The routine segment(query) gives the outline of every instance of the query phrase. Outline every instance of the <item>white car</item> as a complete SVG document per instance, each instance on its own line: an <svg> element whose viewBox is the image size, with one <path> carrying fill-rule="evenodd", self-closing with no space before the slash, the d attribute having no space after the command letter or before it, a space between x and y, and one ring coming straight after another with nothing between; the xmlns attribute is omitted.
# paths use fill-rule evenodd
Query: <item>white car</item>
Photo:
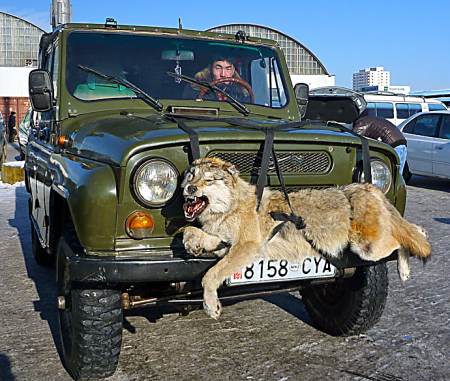
<svg viewBox="0 0 450 381"><path fill-rule="evenodd" d="M365 99L367 103L367 112L369 116L380 117L388 120L398 126L409 117L421 112L447 110L446 106L438 100L421 97L381 92L375 93L363 93Z"/></svg>
<svg viewBox="0 0 450 381"><path fill-rule="evenodd" d="M450 179L450 111L434 111L432 112L422 112L414 115L399 125L399 128L403 133L407 141L407 162L405 166L404 177L407 182L413 174Z"/></svg>

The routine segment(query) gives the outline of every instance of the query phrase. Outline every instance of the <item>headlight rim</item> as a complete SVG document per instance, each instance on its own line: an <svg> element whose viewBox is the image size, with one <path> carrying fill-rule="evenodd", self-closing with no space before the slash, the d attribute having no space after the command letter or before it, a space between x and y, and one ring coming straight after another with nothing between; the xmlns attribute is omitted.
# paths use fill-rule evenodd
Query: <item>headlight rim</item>
<svg viewBox="0 0 450 381"><path fill-rule="evenodd" d="M146 208L158 209L171 203L178 195L180 191L180 173L174 164L168 160L164 158L160 157L154 157L148 158L148 157L143 159L136 163L135 167L132 172L130 178L130 188L134 199L142 206ZM151 162L155 162L156 161L163 162L171 167L175 171L177 178L177 182L175 191L173 195L166 201L159 203L152 203L145 200L144 198L140 197L139 193L136 189L136 184L135 180L138 173L143 167Z"/></svg>
<svg viewBox="0 0 450 381"><path fill-rule="evenodd" d="M385 166L390 175L389 177L389 181L388 186L387 186L385 191L377 186L373 183L372 184L378 188L382 193L386 195L392 187L394 181L393 177L393 173L390 167L386 162L381 159L377 157L370 157L370 166L372 171L372 163L374 162L378 162ZM357 178L359 182L361 182L364 174L362 166L362 161L358 169L358 176Z"/></svg>

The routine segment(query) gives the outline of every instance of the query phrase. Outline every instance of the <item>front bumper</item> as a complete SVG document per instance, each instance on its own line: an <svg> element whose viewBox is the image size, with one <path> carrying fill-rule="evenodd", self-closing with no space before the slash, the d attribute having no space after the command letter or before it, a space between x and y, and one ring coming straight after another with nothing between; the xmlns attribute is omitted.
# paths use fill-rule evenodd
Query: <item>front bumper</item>
<svg viewBox="0 0 450 381"><path fill-rule="evenodd" d="M68 267L68 274L70 281L84 283L107 283L122 284L156 282L183 282L200 280L204 273L215 264L219 260L215 258L166 258L162 259L146 258L132 259L128 258L124 259L115 257L105 257L73 255L66 258L66 264ZM349 251L344 253L339 259L333 258L329 258L330 262L339 269L341 270L338 274L342 275L344 269L362 266L370 266L379 263L361 260L358 256ZM397 252L382 260L383 262L397 259Z"/></svg>

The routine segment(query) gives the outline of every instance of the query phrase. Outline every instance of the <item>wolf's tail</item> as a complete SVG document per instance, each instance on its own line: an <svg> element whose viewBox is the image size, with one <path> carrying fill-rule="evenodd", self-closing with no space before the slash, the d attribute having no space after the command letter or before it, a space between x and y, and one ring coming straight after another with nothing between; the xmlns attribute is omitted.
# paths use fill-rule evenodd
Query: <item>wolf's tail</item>
<svg viewBox="0 0 450 381"><path fill-rule="evenodd" d="M395 208L391 204L389 208L391 210L392 218L392 232L393 236L400 244L404 248L413 256L420 258L425 263L431 255L431 246L428 240L425 230L420 227L405 220Z"/></svg>

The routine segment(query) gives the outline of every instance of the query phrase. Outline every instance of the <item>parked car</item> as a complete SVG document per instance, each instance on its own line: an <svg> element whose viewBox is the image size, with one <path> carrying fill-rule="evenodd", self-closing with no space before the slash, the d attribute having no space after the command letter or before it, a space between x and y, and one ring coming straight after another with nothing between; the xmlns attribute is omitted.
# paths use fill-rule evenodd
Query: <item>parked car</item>
<svg viewBox="0 0 450 381"><path fill-rule="evenodd" d="M404 171L404 177L407 182L413 174L450 179L450 111L434 111L432 112L424 112L414 115L402 123L399 127L403 133L407 140L407 145L408 149L407 160Z"/></svg>
<svg viewBox="0 0 450 381"><path fill-rule="evenodd" d="M1 166L6 159L6 155L7 137L7 130L3 117L2 113L0 111L0 169L1 171Z"/></svg>
<svg viewBox="0 0 450 381"><path fill-rule="evenodd" d="M374 140L368 143L335 122L350 123L359 116L360 108L346 92L322 100L320 93L309 102L307 85L293 88L284 56L277 42L247 35L241 31L233 35L178 29L118 25L111 19L105 24L67 24L41 36L39 68L30 72L29 87L36 123L29 138L25 163L25 184L29 193L32 251L37 262L44 265L56 262L56 290L62 357L66 368L75 379L102 378L115 372L121 347L123 310L148 304L181 303L190 308L197 304L203 274L219 260L211 256L200 258L189 256L182 243L182 228L188 224L184 216L181 180L194 157L219 157L238 166L243 177L253 179L260 169L266 133L274 132L274 142L288 189L338 186L369 178L372 168L374 185L379 187L394 206L403 214L406 199L405 184L398 169L398 157L391 147ZM260 272L252 272L243 285L224 286L219 295L230 299L298 289L314 324L332 335L351 335L361 333L373 326L381 316L387 298L388 280L386 263L362 261L348 249L338 260L321 258L332 274L322 271L311 278L301 272L302 263L293 266L294 278L286 278L284 271L265 282ZM240 101L228 94L229 78L198 82L196 75L206 76L211 71L212 57L226 57L238 75L232 80L249 94ZM268 165L267 179L270 186L280 187L274 161ZM397 259L395 251L389 260Z"/></svg>
<svg viewBox="0 0 450 381"><path fill-rule="evenodd" d="M28 137L31 125L32 124L33 112L32 108L30 107L24 116L18 127L18 141L20 149L20 156L21 160L25 160L26 148L28 141Z"/></svg>
<svg viewBox="0 0 450 381"><path fill-rule="evenodd" d="M376 93L363 93L364 97L367 102L367 111L369 116L385 118L397 126L405 120L416 113L430 111L447 110L446 106L440 101L417 96L411 96L386 92L378 92Z"/></svg>

